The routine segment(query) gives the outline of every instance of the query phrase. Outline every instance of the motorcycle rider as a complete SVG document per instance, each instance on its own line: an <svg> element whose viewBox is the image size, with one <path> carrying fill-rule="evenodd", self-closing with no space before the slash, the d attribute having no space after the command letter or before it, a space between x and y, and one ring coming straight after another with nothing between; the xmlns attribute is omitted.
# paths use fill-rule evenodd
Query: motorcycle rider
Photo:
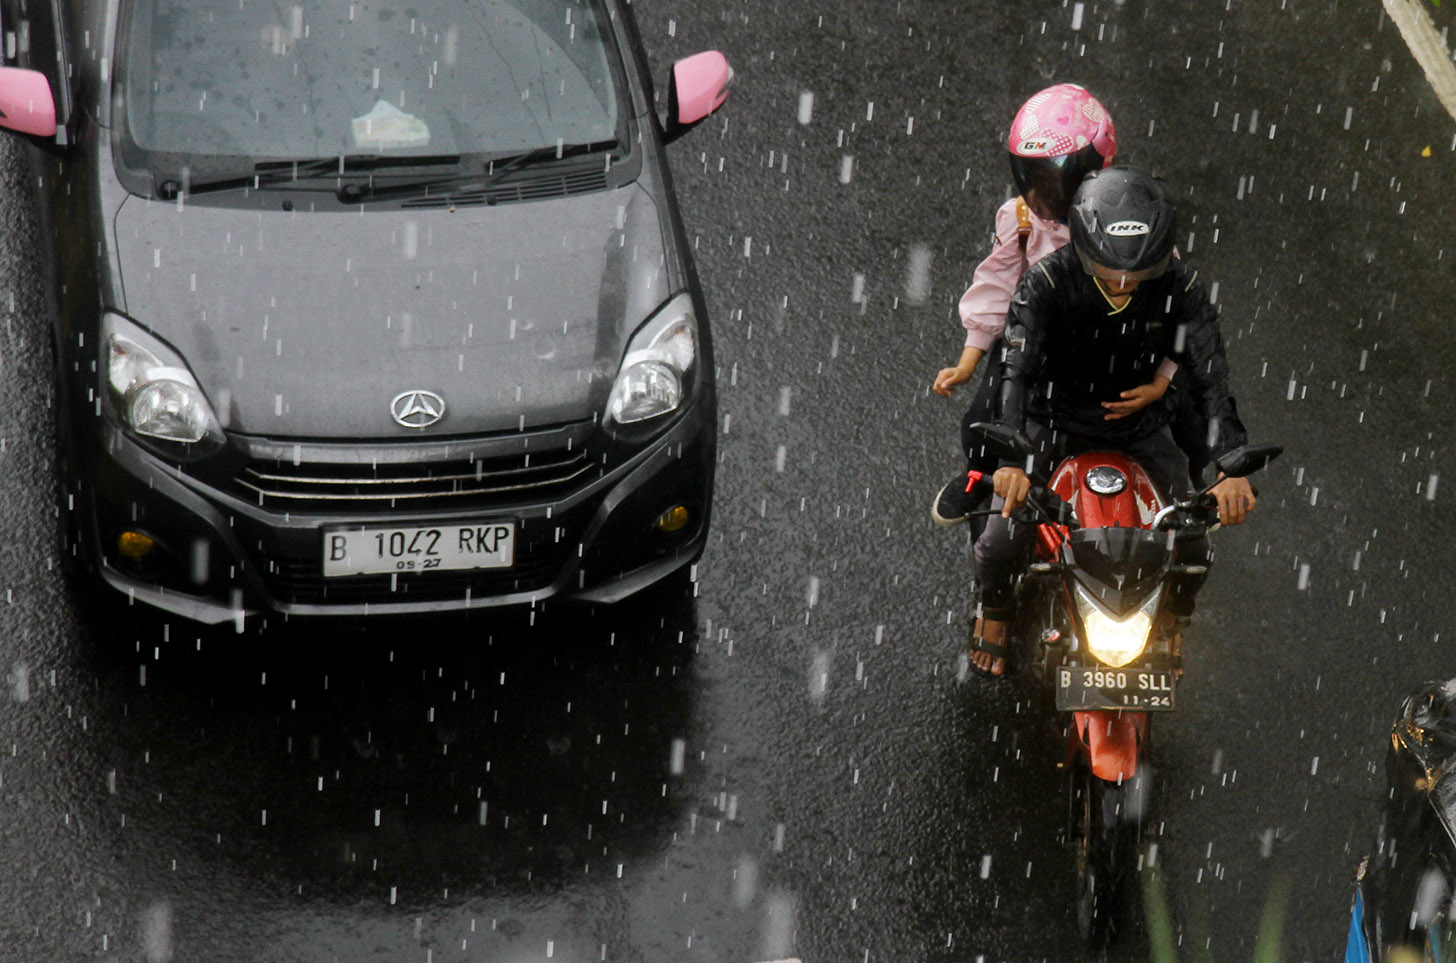
<svg viewBox="0 0 1456 963"><path fill-rule="evenodd" d="M1178 500L1191 494L1187 456L1172 439L1165 406L1148 406L1108 421L1104 401L1147 381L1164 359L1171 358L1186 371L1196 408L1206 421L1208 450L1215 458L1245 443L1245 432L1228 389L1227 366L1217 314L1196 273L1174 255L1175 211L1160 180L1132 168L1109 168L1088 174L1076 192L1069 213L1070 244L1040 260L1022 279L1010 306L1002 365L1001 421L1024 433L1031 451L1025 466L1046 474L1064 456L1093 449L1119 451L1139 461L1165 499ZM971 666L981 674L1000 675L1005 669L1007 624L1013 613L1015 579L1031 546L1035 526L1010 517L1030 490L1028 474L1020 462L1002 462L993 478L997 509L974 548L981 607L971 642ZM1251 486L1243 478L1225 478L1213 489L1222 525L1241 524L1256 502ZM1159 629L1172 638L1189 615L1204 575L1189 573L1174 578L1166 611L1176 621ZM1179 542L1175 557L1180 564L1206 567L1210 552L1206 537Z"/></svg>
<svg viewBox="0 0 1456 963"><path fill-rule="evenodd" d="M1019 194L1002 205L996 212L993 249L975 270L971 283L958 302L958 313L967 335L959 362L938 372L931 389L941 397L950 397L957 387L969 381L983 356L999 357L1010 298L1025 269L1066 244L1069 237L1066 221L1073 194L1087 173L1110 166L1116 154L1116 134L1112 118L1098 99L1077 84L1063 83L1040 90L1024 103L1013 120L1007 143L1012 174ZM1000 392L999 365L992 362L961 422L961 444L967 456L967 470L958 473L936 493L931 506L932 521L941 526L959 525L990 493L989 477L999 462L970 425L993 421ZM1109 421L1126 417L1161 399L1179 366L1167 358L1147 384L1131 386L1103 404ZM1193 418L1189 438L1179 435L1180 445L1193 456L1200 450L1202 429Z"/></svg>

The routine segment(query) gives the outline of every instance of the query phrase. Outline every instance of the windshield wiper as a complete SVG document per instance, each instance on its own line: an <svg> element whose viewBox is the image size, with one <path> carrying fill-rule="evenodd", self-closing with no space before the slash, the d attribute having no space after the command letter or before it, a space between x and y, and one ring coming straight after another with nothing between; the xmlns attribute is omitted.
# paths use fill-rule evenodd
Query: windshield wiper
<svg viewBox="0 0 1456 963"><path fill-rule="evenodd" d="M365 174L388 168L409 168L460 165L460 155L392 156L369 154L349 154L313 158L259 161L250 174L234 175L198 182L168 178L157 184L157 195L164 200L174 200L180 193L186 196L253 188L332 175L342 177L354 174Z"/></svg>
<svg viewBox="0 0 1456 963"><path fill-rule="evenodd" d="M546 165L564 159L612 151L619 147L619 142L615 138L601 141L546 146L522 152L494 156L488 159L484 179L463 184L468 175L437 178L379 188L369 184L347 184L340 189L340 199L346 203L355 203L428 193L434 189L449 186L457 193L482 193L515 171L538 165Z"/></svg>
<svg viewBox="0 0 1456 963"><path fill-rule="evenodd" d="M612 150L618 146L618 141L614 138L602 141L546 146L511 155L498 156L488 159L485 186L496 183L510 173L516 170L561 159Z"/></svg>

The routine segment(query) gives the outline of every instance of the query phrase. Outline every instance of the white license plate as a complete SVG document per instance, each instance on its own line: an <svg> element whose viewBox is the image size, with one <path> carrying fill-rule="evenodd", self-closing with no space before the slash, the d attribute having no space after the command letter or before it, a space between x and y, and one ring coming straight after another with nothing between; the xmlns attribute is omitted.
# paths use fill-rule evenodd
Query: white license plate
<svg viewBox="0 0 1456 963"><path fill-rule="evenodd" d="M1116 669L1099 666L1087 666L1068 664L1056 668L1057 683L1056 704L1058 711L1105 710L1168 711L1173 709L1176 680L1175 674L1168 668L1141 666Z"/></svg>
<svg viewBox="0 0 1456 963"><path fill-rule="evenodd" d="M506 568L514 564L514 522L465 523L461 522L422 527L372 528L326 531L323 535L323 574L327 577L390 573L418 573L431 571Z"/></svg>

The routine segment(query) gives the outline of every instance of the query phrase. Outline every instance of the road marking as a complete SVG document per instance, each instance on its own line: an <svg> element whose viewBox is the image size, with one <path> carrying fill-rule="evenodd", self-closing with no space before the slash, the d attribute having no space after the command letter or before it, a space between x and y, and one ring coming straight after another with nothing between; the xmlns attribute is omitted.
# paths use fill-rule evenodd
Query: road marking
<svg viewBox="0 0 1456 963"><path fill-rule="evenodd" d="M1438 30L1428 14L1419 4L1424 0L1382 0L1385 11L1400 30L1401 35L1440 101L1450 115L1456 120L1456 68Z"/></svg>

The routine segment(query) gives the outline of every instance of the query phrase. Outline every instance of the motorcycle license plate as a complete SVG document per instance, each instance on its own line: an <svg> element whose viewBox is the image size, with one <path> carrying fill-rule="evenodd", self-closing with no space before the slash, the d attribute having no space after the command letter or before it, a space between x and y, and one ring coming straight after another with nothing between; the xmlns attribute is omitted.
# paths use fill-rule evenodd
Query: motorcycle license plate
<svg viewBox="0 0 1456 963"><path fill-rule="evenodd" d="M1140 667L1111 668L1104 666L1087 666L1068 664L1056 668L1056 706L1059 711L1101 710L1168 711L1174 708L1175 679L1171 669Z"/></svg>

